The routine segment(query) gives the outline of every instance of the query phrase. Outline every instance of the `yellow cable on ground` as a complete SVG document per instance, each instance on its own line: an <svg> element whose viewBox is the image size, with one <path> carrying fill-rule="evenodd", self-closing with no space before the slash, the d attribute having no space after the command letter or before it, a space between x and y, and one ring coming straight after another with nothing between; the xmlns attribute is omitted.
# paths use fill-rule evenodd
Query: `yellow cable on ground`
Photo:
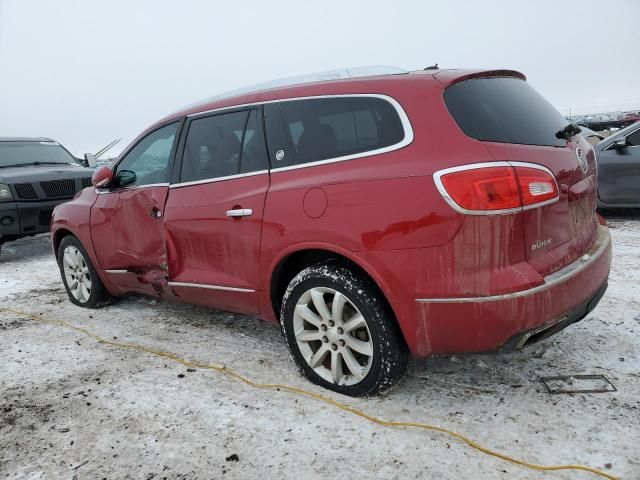
<svg viewBox="0 0 640 480"><path fill-rule="evenodd" d="M383 426L392 427L410 427L439 432L453 437L463 442L472 448L486 454L523 467L538 471L576 470L589 472L610 480L617 480L617 478L600 470L582 465L553 465L547 466L530 463L490 449L479 444L467 437L449 429L420 422L388 421L374 416L326 396L284 384L256 382L222 365L201 363L184 359L173 353L153 349L142 345L118 342L103 338L86 329L73 325L61 320L46 318L42 316L9 308L0 307L0 311L10 312L33 320L42 323L61 326L83 334L94 339L99 343L119 348L140 351L172 360L187 367L206 369L222 373L255 388L285 391L305 396L325 403Z"/></svg>

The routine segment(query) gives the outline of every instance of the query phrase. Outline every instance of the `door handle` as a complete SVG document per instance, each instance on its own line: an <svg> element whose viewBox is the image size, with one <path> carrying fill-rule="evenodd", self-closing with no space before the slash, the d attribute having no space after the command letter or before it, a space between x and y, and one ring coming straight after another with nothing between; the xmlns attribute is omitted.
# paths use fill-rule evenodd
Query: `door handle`
<svg viewBox="0 0 640 480"><path fill-rule="evenodd" d="M157 218L161 218L162 216L162 211L157 207L153 207L150 213L152 217Z"/></svg>
<svg viewBox="0 0 640 480"><path fill-rule="evenodd" d="M241 209L235 209L227 210L226 212L226 216L229 217L240 217L249 216L253 214L253 213L252 209L245 209L239 208Z"/></svg>

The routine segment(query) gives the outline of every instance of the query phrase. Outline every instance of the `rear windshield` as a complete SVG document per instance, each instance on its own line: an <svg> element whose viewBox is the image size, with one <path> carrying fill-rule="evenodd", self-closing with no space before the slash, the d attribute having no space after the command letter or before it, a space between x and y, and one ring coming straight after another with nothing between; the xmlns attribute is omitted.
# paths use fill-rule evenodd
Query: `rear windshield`
<svg viewBox="0 0 640 480"><path fill-rule="evenodd" d="M459 126L467 136L480 140L507 143L554 146L566 146L566 140L556 138L555 134L569 123L553 106L523 80L512 78L478 78L464 81L453 85L444 91L444 101L449 111Z"/></svg>
<svg viewBox="0 0 640 480"><path fill-rule="evenodd" d="M76 159L67 151L57 143L48 141L36 142L10 141L6 142L0 142L0 167L29 165L38 164L68 164L79 165Z"/></svg>

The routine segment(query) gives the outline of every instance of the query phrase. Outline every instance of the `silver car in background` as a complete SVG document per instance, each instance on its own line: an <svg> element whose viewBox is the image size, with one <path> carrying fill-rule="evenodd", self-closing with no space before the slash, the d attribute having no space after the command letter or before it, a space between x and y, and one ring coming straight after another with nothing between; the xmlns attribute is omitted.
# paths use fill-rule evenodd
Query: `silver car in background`
<svg viewBox="0 0 640 480"><path fill-rule="evenodd" d="M594 147L598 161L598 207L602 209L625 208L640 208L640 121L618 131L595 145Z"/></svg>

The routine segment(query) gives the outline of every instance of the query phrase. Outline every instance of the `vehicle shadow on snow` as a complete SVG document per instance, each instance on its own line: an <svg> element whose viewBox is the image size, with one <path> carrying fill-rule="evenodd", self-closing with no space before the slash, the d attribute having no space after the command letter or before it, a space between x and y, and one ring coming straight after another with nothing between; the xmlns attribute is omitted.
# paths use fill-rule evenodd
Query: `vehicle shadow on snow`
<svg viewBox="0 0 640 480"><path fill-rule="evenodd" d="M630 208L626 208L622 209L599 209L598 213L602 216L608 221L616 222L620 221L633 220L640 220L640 208L636 209Z"/></svg>
<svg viewBox="0 0 640 480"><path fill-rule="evenodd" d="M410 360L406 378L381 398L415 400L442 395L453 397L466 397L470 400L476 395L503 396L511 391L535 389L541 392L544 388L539 379L540 371L546 371L550 361L558 366L554 353L560 349L566 354L572 349L571 345L564 345L563 334L554 337L521 351L504 354L465 354ZM270 373L289 371L284 377L263 378L268 381L288 383L300 380L297 368L285 352L286 346L278 326L264 322L255 317L185 304L161 301L139 295L127 295L110 307L135 316L146 311L155 316L156 321L162 321L166 327L188 329L185 333L189 334L191 329L206 330L214 337L221 335L234 337L237 349L247 349L247 362L253 356L260 365L264 361L271 365L281 364L281 368ZM245 372L242 366L238 366L239 373L250 373L251 368ZM308 389L323 391L309 384ZM332 392L337 397L349 398ZM166 349L171 349L171 345L167 345Z"/></svg>
<svg viewBox="0 0 640 480"><path fill-rule="evenodd" d="M199 333L207 329L211 334L224 333L232 336L237 335L237 339L246 338L252 344L263 344L267 351L273 348L274 344L284 343L278 326L263 321L254 316L245 315L216 309L169 301L161 300L137 294L129 294L116 300L107 309L135 316L142 315L149 315L154 317L154 322L160 321L168 328L176 328L197 329L191 333Z"/></svg>

